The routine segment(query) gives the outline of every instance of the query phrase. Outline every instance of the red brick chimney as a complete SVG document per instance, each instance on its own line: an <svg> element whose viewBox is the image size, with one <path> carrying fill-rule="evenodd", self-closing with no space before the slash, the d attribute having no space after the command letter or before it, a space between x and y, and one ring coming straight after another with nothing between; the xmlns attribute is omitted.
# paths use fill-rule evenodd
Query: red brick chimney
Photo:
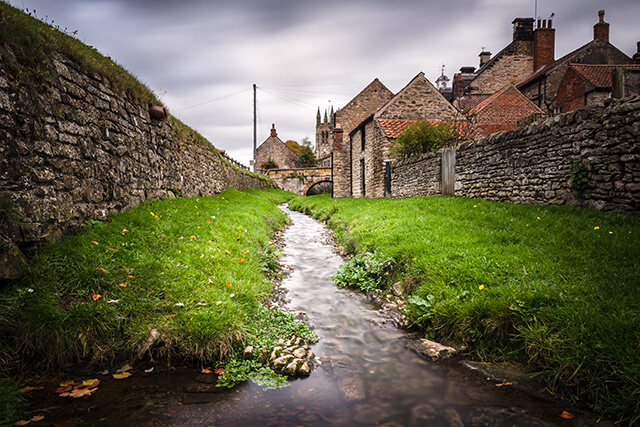
<svg viewBox="0 0 640 427"><path fill-rule="evenodd" d="M594 40L601 40L609 43L609 24L604 21L605 10L601 10L598 12L599 18L599 22L594 25Z"/></svg>
<svg viewBox="0 0 640 427"><path fill-rule="evenodd" d="M633 55L633 63L636 64L640 65L640 41L638 41L637 44L637 53Z"/></svg>
<svg viewBox="0 0 640 427"><path fill-rule="evenodd" d="M276 137L277 135L277 133L275 128L275 124L272 124L272 127L270 135L272 137Z"/></svg>
<svg viewBox="0 0 640 427"><path fill-rule="evenodd" d="M534 31L534 72L544 66L554 62L555 48L555 30L552 26L552 20L542 20L538 19L537 23L537 27Z"/></svg>

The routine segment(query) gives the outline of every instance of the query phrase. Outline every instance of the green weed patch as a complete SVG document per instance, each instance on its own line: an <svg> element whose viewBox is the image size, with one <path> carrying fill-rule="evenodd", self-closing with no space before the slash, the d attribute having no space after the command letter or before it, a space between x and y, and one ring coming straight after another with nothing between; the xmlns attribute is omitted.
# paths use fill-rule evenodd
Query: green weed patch
<svg viewBox="0 0 640 427"><path fill-rule="evenodd" d="M484 360L514 359L526 362L555 391L588 401L600 412L614 419L636 422L640 419L640 300L638 281L640 274L640 219L621 215L565 206L548 207L517 205L447 197L428 197L404 199L333 199L323 196L294 199L289 206L327 222L344 248L354 254L374 253L394 261L394 276L388 277L386 287L400 279L407 296L407 317L437 339L465 344Z"/></svg>

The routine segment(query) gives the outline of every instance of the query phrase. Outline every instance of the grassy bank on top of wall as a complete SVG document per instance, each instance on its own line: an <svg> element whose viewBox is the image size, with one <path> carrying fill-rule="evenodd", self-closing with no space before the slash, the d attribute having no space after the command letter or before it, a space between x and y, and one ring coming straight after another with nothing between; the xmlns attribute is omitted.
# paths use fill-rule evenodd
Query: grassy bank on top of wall
<svg viewBox="0 0 640 427"><path fill-rule="evenodd" d="M395 268L393 280L401 280L407 297L409 318L425 328L429 337L468 345L473 352L484 359L522 360L546 381L550 388L590 402L595 409L611 418L637 421L640 417L640 305L640 219L609 213L563 206L550 207L518 205L448 197L423 197L404 199L330 199L324 195L293 200L290 206L324 220L336 231L337 239L350 253L375 252L380 259L392 258Z"/></svg>

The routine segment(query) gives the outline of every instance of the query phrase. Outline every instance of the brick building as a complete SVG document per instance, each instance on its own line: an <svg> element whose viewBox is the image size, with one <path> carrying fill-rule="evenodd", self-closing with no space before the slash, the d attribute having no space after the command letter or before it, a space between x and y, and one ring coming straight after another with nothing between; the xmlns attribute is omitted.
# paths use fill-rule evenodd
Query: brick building
<svg viewBox="0 0 640 427"><path fill-rule="evenodd" d="M470 110L467 115L478 128L481 135L487 135L495 132L511 130L515 129L519 120L534 114L542 116L546 113L535 105L520 92L511 84L506 86L491 96L485 99Z"/></svg>
<svg viewBox="0 0 640 427"><path fill-rule="evenodd" d="M263 167L271 164L272 168L288 169L300 167L301 163L298 154L293 151L284 144L277 135L274 123L270 132L270 136L256 149L256 173L265 174L267 168Z"/></svg>
<svg viewBox="0 0 640 427"><path fill-rule="evenodd" d="M561 81L570 64L627 64L631 62L631 58L609 43L609 24L604 21L604 10L600 10L599 15L599 22L594 25L594 37L592 41L557 60L554 59L555 34L551 26L543 22L536 31L541 31L545 33L544 37L540 37L535 40L538 44L534 49L539 58L535 61L537 67L532 74L517 84L517 88L528 98L542 109L547 109L557 92Z"/></svg>
<svg viewBox="0 0 640 427"><path fill-rule="evenodd" d="M450 120L457 115L457 111L428 80L422 71L403 89L376 112L357 125L349 134L351 143L350 170L349 175L353 197L385 197L385 161L389 161L388 154L401 130L405 128L411 121L443 121ZM334 169L334 178L336 174Z"/></svg>
<svg viewBox="0 0 640 427"><path fill-rule="evenodd" d="M554 112L563 113L569 112L584 106L602 105L605 99L612 98L619 98L640 94L640 64L602 65L580 64L569 64L567 69L561 81L557 92L551 102L550 107Z"/></svg>

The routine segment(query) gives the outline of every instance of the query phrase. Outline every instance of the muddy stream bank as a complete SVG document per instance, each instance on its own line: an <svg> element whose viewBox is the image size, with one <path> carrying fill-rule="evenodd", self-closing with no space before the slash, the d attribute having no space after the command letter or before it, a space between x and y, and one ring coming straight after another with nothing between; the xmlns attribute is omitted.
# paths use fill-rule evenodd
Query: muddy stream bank
<svg viewBox="0 0 640 427"><path fill-rule="evenodd" d="M457 358L436 363L426 359L410 348L412 336L394 326L375 304L356 292L336 287L330 278L344 261L336 252L326 229L322 224L300 213L283 208L293 221L283 234L284 254L280 261L291 271L280 286L286 293L286 308L308 319L320 341L311 347L316 357L316 367L309 377L291 380L287 388L265 391L254 383L242 384L231 390L215 387L215 376L203 374L197 369L184 367L168 372L139 373L125 380L119 381L107 376L96 376L101 380L100 389L90 397L78 399L61 399L50 390L55 384L32 392L33 408L49 408L39 425L202 426L347 426L370 425L405 426L581 426L594 425L597 421L593 414L580 410L565 402L527 391L531 386L516 372L491 372L480 364L466 365ZM566 419L559 417L564 410L575 418Z"/></svg>

